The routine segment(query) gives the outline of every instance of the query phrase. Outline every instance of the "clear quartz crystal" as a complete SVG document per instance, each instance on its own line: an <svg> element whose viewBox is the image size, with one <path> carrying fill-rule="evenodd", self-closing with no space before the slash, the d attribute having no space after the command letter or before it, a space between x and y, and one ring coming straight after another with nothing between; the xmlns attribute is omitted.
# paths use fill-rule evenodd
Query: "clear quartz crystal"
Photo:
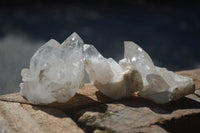
<svg viewBox="0 0 200 133"><path fill-rule="evenodd" d="M167 70L168 69L158 67L153 64L153 62L150 57L143 49L133 42L128 41L124 43L125 47L125 51L124 56L126 61L131 63L131 66L135 69L139 71L142 77L143 83L144 88L139 93L139 95L145 98L152 100L157 103L163 104L169 102L173 100L179 99L179 98L191 93L194 93L194 84L192 79L188 77L186 77L179 75Z"/></svg>
<svg viewBox="0 0 200 133"><path fill-rule="evenodd" d="M98 52L96 48L92 45L85 44L84 47L85 64L85 68L89 76L91 83L104 94L114 99L119 99L121 98L130 96L135 92L143 88L142 83L141 75L136 71L130 67L129 68L130 64L128 66L126 62L121 61L121 65L120 65L115 61L111 58L106 59Z"/></svg>
<svg viewBox="0 0 200 133"><path fill-rule="evenodd" d="M66 39L61 45L56 41L52 39L46 43L37 50L33 56L30 61L30 69L24 68L21 73L23 83L19 84L21 89L20 92L22 96L26 97L30 103L35 104L46 104L54 102L64 102L68 101L71 97L75 95L76 91L79 87L83 85L84 71L84 65L83 60L84 62L83 51L83 42L81 38L75 33L74 33Z"/></svg>
<svg viewBox="0 0 200 133"><path fill-rule="evenodd" d="M75 95L78 88L84 85L84 65L92 84L104 94L114 99L118 99L130 96L135 92L137 92L138 96L146 98L160 104L166 103L194 92L194 84L191 78L182 76L174 73L166 69L155 66L151 58L143 49L133 42L126 41L124 45L125 49L124 58L117 63L116 61L111 58L106 59L101 55L93 45L83 44L82 40L75 32L61 44L52 39L37 50L30 61L30 67L22 69L21 74L23 83L20 84L20 91L21 95L27 98L30 103L35 104L46 104L54 102L65 102Z"/></svg>

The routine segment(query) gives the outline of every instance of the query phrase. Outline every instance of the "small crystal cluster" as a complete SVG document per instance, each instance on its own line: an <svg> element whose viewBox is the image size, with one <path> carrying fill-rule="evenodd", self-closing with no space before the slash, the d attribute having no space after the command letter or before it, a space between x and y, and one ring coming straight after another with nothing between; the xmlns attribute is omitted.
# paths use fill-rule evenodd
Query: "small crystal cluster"
<svg viewBox="0 0 200 133"><path fill-rule="evenodd" d="M132 67L137 70L141 74L144 88L140 91L139 92L139 96L149 99L157 103L163 104L171 101L176 100L188 94L194 93L195 87L192 79L188 77L186 77L179 75L167 70L166 68L162 68L155 66L153 62L150 57L143 49L133 42L128 42L127 40L124 45L125 48L124 57L127 62L130 62Z"/></svg>
<svg viewBox="0 0 200 133"><path fill-rule="evenodd" d="M21 95L27 98L30 103L35 104L46 104L54 102L65 102L75 95L78 88L84 85L83 81L84 77L84 67L88 74L92 84L104 94L114 99L118 99L131 96L135 92L137 92L138 96L146 98L160 104L166 103L180 98L186 95L194 92L194 84L191 78L182 76L174 73L166 69L155 66L149 55L140 47L136 44L132 42L125 42L124 47L125 47L124 58L117 63L116 61L111 58L105 59L93 45L84 44L81 38L75 33L74 33L64 41L61 45L56 40L51 40L38 49L31 59L30 64L30 68L22 70L23 83L20 84L21 90Z"/></svg>
<svg viewBox="0 0 200 133"><path fill-rule="evenodd" d="M86 45L88 44L84 45L85 65L86 70L89 75L90 80L94 85L98 89L103 93L108 96L114 99L118 99L130 96L135 92L143 89L142 83L141 76L137 70L133 69L130 65L130 63L121 61L119 65L114 59L110 58L106 59L97 51L93 45Z"/></svg>
<svg viewBox="0 0 200 133"><path fill-rule="evenodd" d="M74 32L70 37L65 40L61 45L55 40L52 39L38 49L31 59L30 64L30 69L22 69L21 76L22 74L22 79L23 83L19 84L21 89L20 92L22 96L26 97L30 103L37 104L46 104L54 102L67 102L70 98L74 96L78 88L82 85L84 77L84 69L83 42L81 38Z"/></svg>

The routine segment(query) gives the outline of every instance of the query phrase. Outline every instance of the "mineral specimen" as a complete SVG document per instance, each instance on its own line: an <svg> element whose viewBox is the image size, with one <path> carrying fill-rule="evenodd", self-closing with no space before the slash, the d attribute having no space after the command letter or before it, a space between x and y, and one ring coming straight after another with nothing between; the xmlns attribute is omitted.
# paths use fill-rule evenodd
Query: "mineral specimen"
<svg viewBox="0 0 200 133"><path fill-rule="evenodd" d="M133 42L126 41L124 45L125 47L125 51L124 56L126 61L131 63L131 66L135 69L141 74L144 88L140 91L139 92L139 96L149 99L157 103L162 104L175 100L176 100L188 94L194 93L194 89L195 89L193 81L191 78L182 76L174 73L164 68L156 67L150 57L143 49Z"/></svg>
<svg viewBox="0 0 200 133"><path fill-rule="evenodd" d="M186 95L194 92L194 84L191 78L182 76L174 73L166 69L155 66L151 58L143 49L133 42L125 42L124 47L125 47L124 58L117 63L116 61L111 58L106 59L101 55L93 45L84 44L81 38L75 33L74 33L64 41L61 45L56 41L52 39L38 49L31 59L29 69L23 69L21 73L23 83L20 84L20 91L21 95L27 98L30 103L35 104L46 104L54 102L65 102L75 95L77 89L84 85L84 65L92 84L104 94L114 99L118 99L131 96L134 92L137 96L149 99L157 103L162 104L178 99Z"/></svg>
<svg viewBox="0 0 200 133"><path fill-rule="evenodd" d="M125 97L131 96L135 92L137 92L138 96L146 98L151 100L157 103L162 104L178 99L186 95L194 92L194 84L192 78L182 76L174 73L166 69L155 66L152 60L148 54L140 47L136 44L132 42L125 42L124 47L125 45L124 59L120 60L119 64L111 58L106 59L96 50L94 46L90 45L84 45L85 64L86 70L89 76L90 80L94 85L98 89L103 93L108 96L114 99L119 99Z"/></svg>
<svg viewBox="0 0 200 133"><path fill-rule="evenodd" d="M35 104L46 104L54 102L64 102L68 101L71 97L75 95L76 91L79 87L83 85L84 72L83 42L81 38L75 33L74 33L69 37L60 45L57 41L52 39L45 44L37 50L33 56L30 61L30 69L23 69L21 73L23 83L19 84L21 89L20 92L22 96L26 97L30 103Z"/></svg>
<svg viewBox="0 0 200 133"><path fill-rule="evenodd" d="M85 64L85 68L89 76L91 83L104 94L114 99L119 99L125 97L131 96L134 92L141 90L143 87L141 75L140 76L139 72L132 68L130 63L121 61L120 65L111 58L106 59L101 55L93 45L89 45L85 44L84 46Z"/></svg>

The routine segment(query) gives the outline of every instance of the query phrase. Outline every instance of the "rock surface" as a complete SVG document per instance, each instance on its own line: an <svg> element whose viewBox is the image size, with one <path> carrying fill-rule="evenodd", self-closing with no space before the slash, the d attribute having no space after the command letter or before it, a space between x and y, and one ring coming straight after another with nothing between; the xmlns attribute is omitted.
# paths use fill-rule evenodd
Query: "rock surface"
<svg viewBox="0 0 200 133"><path fill-rule="evenodd" d="M146 99L133 97L116 101L110 99L102 94L92 85L88 84L83 88L79 89L76 95L71 100L66 103L61 104L59 103L55 103L43 106L39 106L31 105L17 93L0 96L0 132L11 133L24 132L29 132L33 133L36 132L40 133L47 132L53 133L67 132L71 133L75 132L79 133L84 132L104 133L113 132L150 132L159 132L163 133L170 132L195 132L199 130L200 116L200 90L198 90L200 85L200 69L196 69L198 70L182 71L177 73L189 76L194 80L197 89L194 94L189 95L176 101L167 104L161 105L156 104Z"/></svg>
<svg viewBox="0 0 200 133"><path fill-rule="evenodd" d="M75 122L63 112L61 111L56 109L43 107L33 106L26 104L22 104L15 102L10 102L0 101L0 132L3 133L18 133L16 132L25 133L83 133L83 130L78 127L77 126Z"/></svg>
<svg viewBox="0 0 200 133"><path fill-rule="evenodd" d="M112 132L121 132L125 131L127 132L140 131L137 129L141 129L141 128L161 125L162 128L163 123L166 123L174 119L180 119L187 116L194 115L199 118L200 114L200 104L198 101L200 100L198 96L192 96L192 95L185 98L179 100L175 102L164 105L158 105L152 102L148 101L147 100L138 98L134 99L128 99L117 102L107 104L103 104L97 107L93 108L86 109L79 112L76 117L77 117L78 124L84 129L89 132L92 130L98 129L103 131ZM198 120L200 123L200 118Z"/></svg>

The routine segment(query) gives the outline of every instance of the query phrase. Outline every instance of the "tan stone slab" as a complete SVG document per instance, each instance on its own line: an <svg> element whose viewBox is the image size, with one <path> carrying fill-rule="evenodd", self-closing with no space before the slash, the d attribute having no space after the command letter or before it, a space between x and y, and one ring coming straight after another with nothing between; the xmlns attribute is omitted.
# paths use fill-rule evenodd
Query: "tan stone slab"
<svg viewBox="0 0 200 133"><path fill-rule="evenodd" d="M124 129L123 133L127 133L125 132L130 133L167 133L167 131L162 128L161 127L156 125L152 125L152 126L140 128L137 128L131 131L132 132L128 132L125 130ZM103 130L97 129L92 132L94 133L104 133L113 132L108 130Z"/></svg>
<svg viewBox="0 0 200 133"><path fill-rule="evenodd" d="M138 133L168 133L168 132L159 126L155 125L153 125L148 127L138 128L135 129L131 132Z"/></svg>
<svg viewBox="0 0 200 133"><path fill-rule="evenodd" d="M182 118L187 117L186 122L193 116L199 117L196 121L200 123L200 96L200 90L196 90L195 94L196 95L192 94L177 101L162 105L159 105L145 99L140 98L136 98L126 99L116 102L107 104L103 104L97 107L83 110L76 114L76 118L80 126L86 131L92 131L96 129L100 129L106 132L139 132L143 130L147 131L146 130L153 125L162 125L167 122L174 120L178 120ZM195 127L188 129L194 132ZM188 130L187 125L184 127L181 128ZM166 131L160 127L160 128L157 130ZM151 131L153 132L154 127ZM194 123L190 125L194 125Z"/></svg>
<svg viewBox="0 0 200 133"><path fill-rule="evenodd" d="M107 132L131 132L135 130L140 128L149 126L152 124L157 122L159 117L157 113L152 112L150 108L146 107L139 107L133 108L135 107L129 107L123 104L117 103L113 103L115 104L104 104L98 107L94 108L87 109L82 111L77 114L78 115L77 120L79 124L86 132L90 132L96 129L100 129Z"/></svg>
<svg viewBox="0 0 200 133"><path fill-rule="evenodd" d="M26 104L22 104L13 102L10 102L0 101L0 132L5 133L83 133L83 131L78 127L74 121L61 111L60 111L56 109L41 107L37 107Z"/></svg>

